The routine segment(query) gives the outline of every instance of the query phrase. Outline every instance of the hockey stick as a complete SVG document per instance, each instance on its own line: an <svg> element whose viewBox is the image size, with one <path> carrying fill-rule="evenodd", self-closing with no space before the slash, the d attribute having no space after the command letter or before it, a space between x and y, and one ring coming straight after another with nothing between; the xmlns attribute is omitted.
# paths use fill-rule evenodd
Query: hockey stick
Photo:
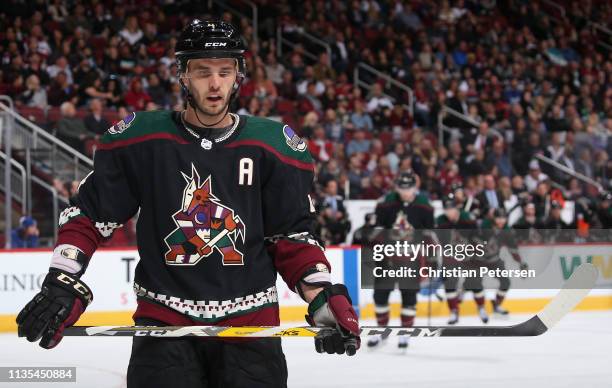
<svg viewBox="0 0 612 388"><path fill-rule="evenodd" d="M361 336L381 335L388 336L431 337L495 337L518 336L537 336L542 334L553 327L557 322L574 309L594 287L598 274L596 267L588 263L583 263L574 272L556 296L536 315L524 322L510 326L416 326L411 328L387 326L383 327L373 326L361 327ZM193 336L200 337L313 337L322 331L335 329L328 327L277 327L273 326L261 327L182 326L151 327L147 326L140 327L136 326L119 327L107 326L77 326L66 328L64 332L64 336L130 336L175 337Z"/></svg>

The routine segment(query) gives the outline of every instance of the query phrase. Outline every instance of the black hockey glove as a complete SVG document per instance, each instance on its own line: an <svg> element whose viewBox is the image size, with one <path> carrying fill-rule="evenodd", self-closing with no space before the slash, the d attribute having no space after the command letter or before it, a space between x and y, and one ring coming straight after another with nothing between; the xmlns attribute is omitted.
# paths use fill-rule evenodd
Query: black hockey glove
<svg viewBox="0 0 612 388"><path fill-rule="evenodd" d="M315 347L317 352L321 353L325 352L329 354L346 354L350 356L354 355L360 346L360 332L358 318L352 306L352 303L346 287L342 284L327 285L309 304L306 319L311 326L329 326L330 330L323 330L319 332L315 338Z"/></svg>
<svg viewBox="0 0 612 388"><path fill-rule="evenodd" d="M18 336L26 337L28 341L35 342L42 338L39 344L42 348L50 349L56 346L61 340L64 329L75 323L93 299L92 293L88 286L75 276L56 269L51 269L42 283L41 290L21 311L18 315L16 321L18 325Z"/></svg>

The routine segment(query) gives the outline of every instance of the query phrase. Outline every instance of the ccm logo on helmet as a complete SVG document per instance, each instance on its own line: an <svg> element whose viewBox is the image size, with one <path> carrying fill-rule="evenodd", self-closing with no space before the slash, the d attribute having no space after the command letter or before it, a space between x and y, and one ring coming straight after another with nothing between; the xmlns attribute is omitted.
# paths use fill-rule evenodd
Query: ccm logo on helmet
<svg viewBox="0 0 612 388"><path fill-rule="evenodd" d="M227 43L225 42L207 42L209 43L205 43L205 47L223 47L227 45Z"/></svg>

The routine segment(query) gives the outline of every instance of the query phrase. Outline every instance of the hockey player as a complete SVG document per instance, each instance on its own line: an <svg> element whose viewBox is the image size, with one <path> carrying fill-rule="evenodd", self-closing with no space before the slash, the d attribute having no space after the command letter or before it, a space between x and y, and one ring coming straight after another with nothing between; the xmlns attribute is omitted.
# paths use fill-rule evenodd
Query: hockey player
<svg viewBox="0 0 612 388"><path fill-rule="evenodd" d="M375 211L376 226L383 228L398 239L415 237L414 231L433 228L433 209L425 195L418 192L417 176L411 172L402 172L395 182L395 190L383 198L381 202L377 204ZM389 319L389 306L388 301L395 284L387 284L383 285L374 283L374 292L375 314L379 326L387 326ZM402 288L401 282L399 286L402 299L401 316L401 326L406 327L412 327L415 319L418 287ZM382 339L381 337L373 337L368 342L369 348L378 345ZM398 347L405 348L409 345L406 337L400 337Z"/></svg>
<svg viewBox="0 0 612 388"><path fill-rule="evenodd" d="M95 169L83 180L70 208L61 213L59 236L42 289L17 316L19 335L50 349L60 342L64 328L74 324L92 300L92 292L81 279L97 246L140 209L137 231L140 260L136 268L134 285L138 306L134 314L135 325L279 325L278 295L275 287L277 272L308 304L308 323L336 328L314 339L317 352L354 354L360 345L358 321L345 286L330 283L330 265L311 230L315 213L309 194L313 180L313 163L304 143L290 127L266 119L240 116L229 112L232 100L236 97L245 74L244 43L235 28L226 22L193 20L182 32L175 46L181 85L189 101L185 111L134 112L107 131L95 156ZM242 341L134 337L127 377L127 387L286 387L286 364L279 338Z"/></svg>
<svg viewBox="0 0 612 388"><path fill-rule="evenodd" d="M515 261L519 263L520 269L524 270L528 269L528 265L524 262L519 254L517 241L507 223L508 219L505 209L501 208L493 210L492 219L486 219L481 223L480 238L486 242L484 254L479 265L486 266L490 269L505 269L505 264L500 255L501 248L505 246L508 250ZM499 284L495 299L491 301L494 313L501 315L508 315L508 311L501 306L510 287L511 283L509 277L497 277ZM482 291L482 280L479 285Z"/></svg>
<svg viewBox="0 0 612 388"><path fill-rule="evenodd" d="M472 216L462 208L462 202L456 198L455 193L451 193L443 199L444 213L436 218L436 228L441 230L437 234L441 244L460 244L463 242L468 242L476 229L476 223ZM444 279L445 293L450 313L448 324L453 325L457 323L459 319L459 306L460 302L459 287L460 278L456 277L448 277ZM454 257L443 257L443 266L447 268L460 267L462 260L458 260Z"/></svg>

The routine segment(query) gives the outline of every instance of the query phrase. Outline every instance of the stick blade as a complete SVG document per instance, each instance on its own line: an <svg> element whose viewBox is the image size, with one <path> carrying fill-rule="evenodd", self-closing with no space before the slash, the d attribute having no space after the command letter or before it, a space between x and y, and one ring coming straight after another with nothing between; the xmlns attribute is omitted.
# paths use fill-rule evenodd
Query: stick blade
<svg viewBox="0 0 612 388"><path fill-rule="evenodd" d="M555 325L566 315L574 309L589 293L593 288L599 275L597 268L590 263L584 263L575 270L554 299L539 313L536 316L547 329L551 329Z"/></svg>

